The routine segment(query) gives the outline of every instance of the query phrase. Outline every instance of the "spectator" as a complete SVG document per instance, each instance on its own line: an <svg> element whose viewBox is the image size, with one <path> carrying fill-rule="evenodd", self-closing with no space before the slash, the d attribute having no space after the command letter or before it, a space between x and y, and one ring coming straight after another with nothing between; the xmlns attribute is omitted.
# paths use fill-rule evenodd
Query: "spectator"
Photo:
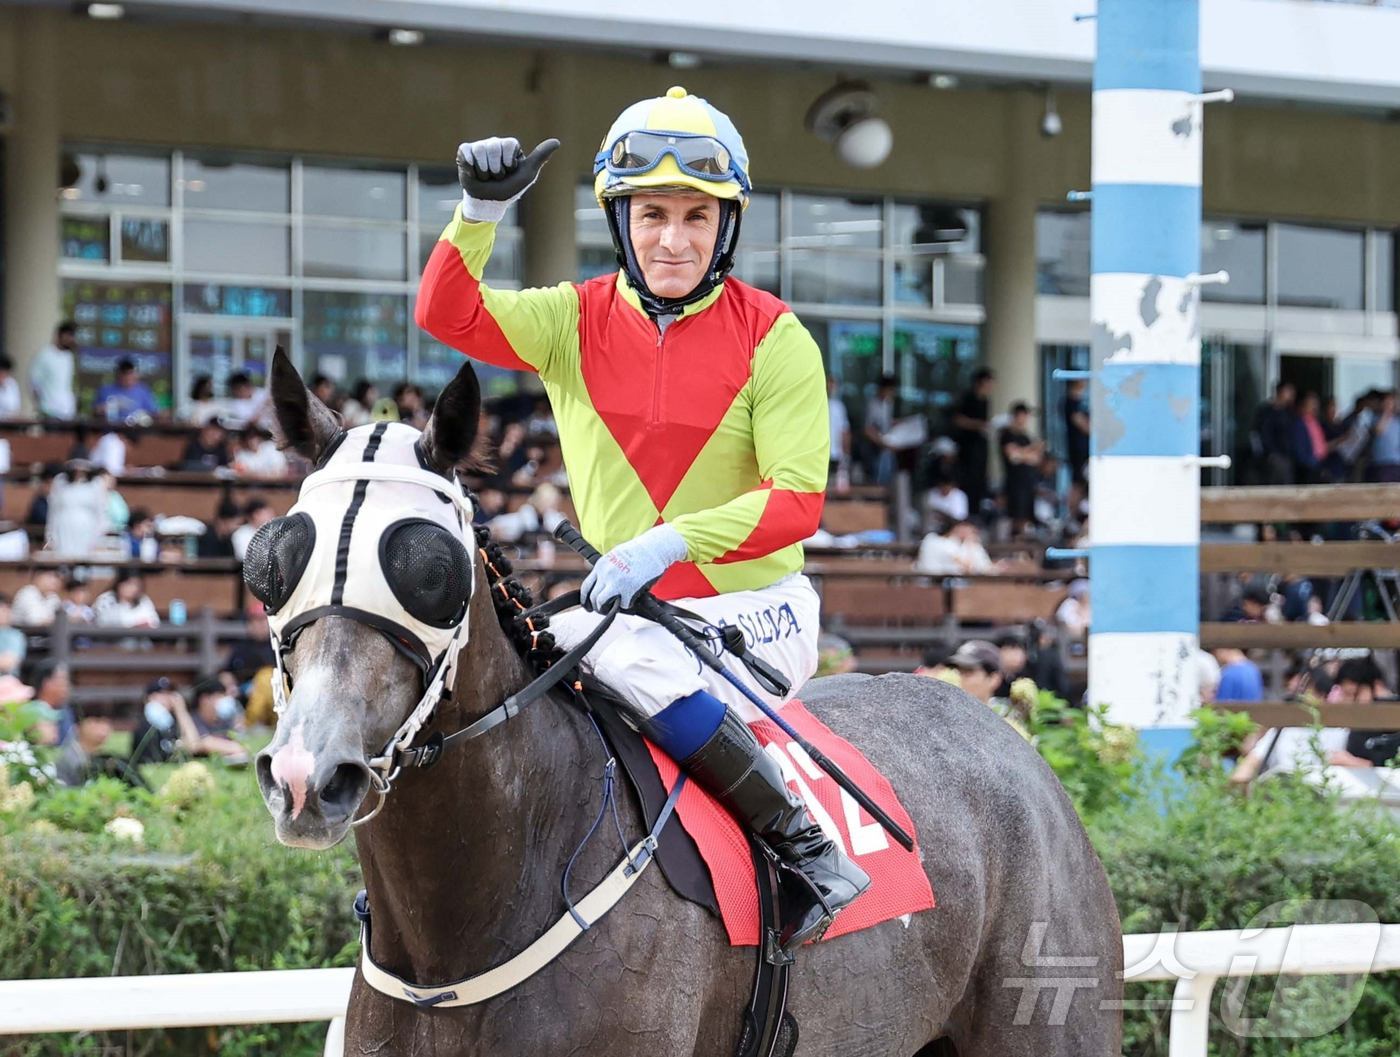
<svg viewBox="0 0 1400 1057"><path fill-rule="evenodd" d="M1249 583L1245 587L1237 604L1229 609L1221 619L1225 622L1267 622L1270 615L1269 611L1273 601L1272 594L1267 587L1259 583Z"/></svg>
<svg viewBox="0 0 1400 1057"><path fill-rule="evenodd" d="M1092 615L1090 599L1090 585L1088 579L1076 579L1070 583L1066 598L1061 602L1056 611L1056 621L1072 638L1081 639L1086 636L1091 625Z"/></svg>
<svg viewBox="0 0 1400 1057"><path fill-rule="evenodd" d="M70 624L90 624L95 622L95 612L91 602L91 586L86 581L70 578L65 582L62 609Z"/></svg>
<svg viewBox="0 0 1400 1057"><path fill-rule="evenodd" d="M1242 650L1235 648L1218 648L1212 652L1220 667L1220 674L1216 689L1216 699L1221 701L1238 702L1260 702L1264 700L1264 687L1262 674L1259 668Z"/></svg>
<svg viewBox="0 0 1400 1057"><path fill-rule="evenodd" d="M105 489L106 501L105 534L114 537L118 537L125 533L129 523L130 511L125 499L118 490L115 476L105 471L99 471L98 476Z"/></svg>
<svg viewBox="0 0 1400 1057"><path fill-rule="evenodd" d="M1195 655L1201 705L1211 705L1217 698L1221 675L1221 666L1213 654L1204 650L1197 649Z"/></svg>
<svg viewBox="0 0 1400 1057"><path fill-rule="evenodd" d="M353 386L350 397L344 403L341 414L345 427L350 428L369 423L372 419L373 409L379 398L377 387L367 379L361 379Z"/></svg>
<svg viewBox="0 0 1400 1057"><path fill-rule="evenodd" d="M214 521L207 531L198 537L196 555L202 559L231 559L235 557L235 548L232 537L242 523L242 512L235 502L226 497L220 502Z"/></svg>
<svg viewBox="0 0 1400 1057"><path fill-rule="evenodd" d="M849 641L829 632L821 632L818 638L818 655L817 674L822 676L846 673L856 671L858 667L853 648Z"/></svg>
<svg viewBox="0 0 1400 1057"><path fill-rule="evenodd" d="M271 434L257 426L251 426L242 433L242 446L234 459L234 470L242 476L269 479L281 479L288 475L288 460L272 441Z"/></svg>
<svg viewBox="0 0 1400 1057"><path fill-rule="evenodd" d="M24 633L13 626L11 601L8 595L0 593L0 675L13 675L17 674L27 655L28 640Z"/></svg>
<svg viewBox="0 0 1400 1057"><path fill-rule="evenodd" d="M957 485L951 476L939 472L925 497L925 506L928 512L935 517L939 528L967 520L970 514L969 504L967 496Z"/></svg>
<svg viewBox="0 0 1400 1057"><path fill-rule="evenodd" d="M259 677L271 672L276 664L271 643L266 612L261 603L253 602L247 608L245 615L245 638L234 642L227 656L221 673L242 695L251 712L251 694ZM270 695L271 685L269 681L267 689Z"/></svg>
<svg viewBox="0 0 1400 1057"><path fill-rule="evenodd" d="M62 605L62 599L59 593L63 580L58 570L52 567L36 569L30 583L19 588L14 597L11 616L14 623L22 627L42 627L51 625Z"/></svg>
<svg viewBox="0 0 1400 1057"><path fill-rule="evenodd" d="M988 430L990 423L990 397L995 385L995 373L988 368L980 368L973 374L971 388L961 396L953 410L951 423L953 427L952 437L958 448L959 485L966 495L973 519L980 517L983 503L987 495Z"/></svg>
<svg viewBox="0 0 1400 1057"><path fill-rule="evenodd" d="M37 412L41 417L70 420L76 417L77 411L74 392L75 362L77 347L75 326L70 320L58 324L53 342L39 350L30 365L29 384Z"/></svg>
<svg viewBox="0 0 1400 1057"><path fill-rule="evenodd" d="M72 734L75 724L73 713L70 707L71 681L67 666L51 658L46 658L33 665L28 681L35 691L34 699L45 705L54 718L43 720L36 730L36 739L40 745L58 746Z"/></svg>
<svg viewBox="0 0 1400 1057"><path fill-rule="evenodd" d="M1328 766L1362 767L1371 766L1370 761L1358 757L1347 751L1349 731L1344 728L1289 727L1269 729L1261 734L1241 760L1231 775L1231 781L1237 784L1246 784L1256 778L1272 772L1305 772Z"/></svg>
<svg viewBox="0 0 1400 1057"><path fill-rule="evenodd" d="M1004 465L1004 487L1007 513L1011 520L1013 536L1021 537L1026 535L1035 523L1034 503L1040 464L1044 455L1043 442L1033 440L1030 435L1030 408L1026 403L1018 401L1011 408L1011 421L1000 432L998 442Z"/></svg>
<svg viewBox="0 0 1400 1057"><path fill-rule="evenodd" d="M142 713L132 734L132 751L129 758L132 764L163 763L175 756L179 747L179 733L176 715L184 706L183 700L169 678L162 676L152 681L146 689Z"/></svg>
<svg viewBox="0 0 1400 1057"><path fill-rule="evenodd" d="M76 717L71 733L61 742L55 764L58 780L65 786L82 786L94 775L94 758L113 732L113 724L108 717L79 713Z"/></svg>
<svg viewBox="0 0 1400 1057"><path fill-rule="evenodd" d="M128 557L148 562L158 561L160 548L155 519L149 511L143 508L135 508L130 513L124 549Z"/></svg>
<svg viewBox="0 0 1400 1057"><path fill-rule="evenodd" d="M949 681L947 677L955 673L956 669L950 666L948 662L952 652L948 647L940 644L926 648L922 654L920 666L916 667L913 674L918 676Z"/></svg>
<svg viewBox="0 0 1400 1057"><path fill-rule="evenodd" d="M1317 394L1309 392L1304 394L1298 404L1297 414L1293 422L1293 436L1294 480L1303 484L1319 482L1322 477L1323 467L1330 451L1325 431L1319 415L1320 403Z"/></svg>
<svg viewBox="0 0 1400 1057"><path fill-rule="evenodd" d="M1018 631L1008 631L999 636L996 644L999 651L1001 680L993 696L1005 698L1009 697L1012 684L1019 679L1028 677L1029 655L1026 639Z"/></svg>
<svg viewBox="0 0 1400 1057"><path fill-rule="evenodd" d="M242 717L237 702L228 692L222 681L214 677L207 677L196 684L191 691L191 707L185 708L182 700L176 708L176 720L180 735L180 745L190 754L200 756L217 756L229 761L247 761L247 750L231 737L241 724Z"/></svg>
<svg viewBox="0 0 1400 1057"><path fill-rule="evenodd" d="M1339 480L1354 480L1371 445L1374 426L1381 406L1383 394L1380 390L1373 389L1359 395L1351 412L1342 423L1343 431L1334 443L1335 477Z"/></svg>
<svg viewBox="0 0 1400 1057"><path fill-rule="evenodd" d="M426 425L427 418L422 389L417 385L407 382L400 382L393 390L392 397L398 412L398 420L420 429ZM520 432L524 434L523 425Z"/></svg>
<svg viewBox="0 0 1400 1057"><path fill-rule="evenodd" d="M201 374L192 383L189 395L189 405L183 417L187 422L200 427L211 419L218 417L221 411L220 402L216 399L213 381L209 375Z"/></svg>
<svg viewBox="0 0 1400 1057"><path fill-rule="evenodd" d="M160 626L160 618L153 603L144 590L144 579L139 573L127 570L121 573L114 582L111 589L98 596L94 606L96 624L100 626L131 628L154 628Z"/></svg>
<svg viewBox="0 0 1400 1057"><path fill-rule="evenodd" d="M534 401L531 412L525 424L527 435L531 437L542 438L558 438L558 429L549 400L544 396L538 396Z"/></svg>
<svg viewBox="0 0 1400 1057"><path fill-rule="evenodd" d="M980 530L970 521L956 522L943 537L933 533L927 534L921 542L915 563L916 571L939 576L994 573L996 569L982 543Z"/></svg>
<svg viewBox="0 0 1400 1057"><path fill-rule="evenodd" d="M24 520L25 528L42 535L47 526L49 497L52 489L52 480L47 478L38 480Z"/></svg>
<svg viewBox="0 0 1400 1057"><path fill-rule="evenodd" d="M125 422L142 415L154 418L159 410L154 393L140 378L136 365L131 359L124 358L117 363L114 381L99 388L94 399L93 415L109 422Z"/></svg>
<svg viewBox="0 0 1400 1057"><path fill-rule="evenodd" d="M962 688L976 699L985 704L991 701L1001 680L1000 653L996 646L984 640L970 640L965 642L947 659L948 666L957 669L960 674Z"/></svg>
<svg viewBox="0 0 1400 1057"><path fill-rule="evenodd" d="M864 436L867 452L865 470L869 480L878 485L888 484L894 472L895 456L885 437L894 426L897 379L892 375L882 375L878 381L874 396L866 403L864 421Z"/></svg>
<svg viewBox="0 0 1400 1057"><path fill-rule="evenodd" d="M1059 698L1067 700L1069 696L1068 680L1061 651L1057 629L1052 623L1038 619L1032 623L1032 634L1028 640L1031 647L1026 672L1038 688L1049 691Z"/></svg>
<svg viewBox="0 0 1400 1057"><path fill-rule="evenodd" d="M827 386L830 435L830 449L829 480L836 483L837 490L844 490L849 478L851 451L851 437L849 416L844 402L840 396L837 379L831 375L827 375Z"/></svg>
<svg viewBox="0 0 1400 1057"><path fill-rule="evenodd" d="M1340 667L1333 691L1327 700L1351 704L1371 704L1379 697L1389 696L1389 692L1378 666L1371 656L1348 659ZM1384 766L1395 758L1400 747L1400 739L1395 731L1353 729L1349 731L1345 750L1360 762L1357 766Z"/></svg>
<svg viewBox="0 0 1400 1057"><path fill-rule="evenodd" d="M1250 436L1251 449L1256 461L1257 473L1265 484L1292 484L1294 462L1293 411L1297 391L1291 382L1281 381L1276 384L1272 399L1260 405L1256 412Z"/></svg>
<svg viewBox="0 0 1400 1057"><path fill-rule="evenodd" d="M244 508L244 522L230 535L235 560L243 561L250 541L259 529L275 518L275 512L271 505L262 497L251 497Z"/></svg>
<svg viewBox="0 0 1400 1057"><path fill-rule="evenodd" d="M227 444L227 435L224 427L218 419L211 419L204 424L195 435L188 440L179 465L180 470L192 472L210 472L229 465L230 459Z"/></svg>
<svg viewBox="0 0 1400 1057"><path fill-rule="evenodd" d="M1082 379L1074 379L1067 384L1063 407L1066 435L1066 457L1073 481L1080 484L1087 483L1086 471L1090 452L1091 427L1088 402L1086 397L1087 383Z"/></svg>
<svg viewBox="0 0 1400 1057"><path fill-rule="evenodd" d="M8 356L0 353L0 419L14 419L22 414L22 395L20 387L13 374L13 364Z"/></svg>
<svg viewBox="0 0 1400 1057"><path fill-rule="evenodd" d="M85 558L95 554L106 534L109 523L109 499L106 478L95 473L93 463L75 458L66 464L65 472L54 478L50 492L45 536L47 548L59 556Z"/></svg>
<svg viewBox="0 0 1400 1057"><path fill-rule="evenodd" d="M239 427L258 422L264 417L270 407L267 391L256 389L247 373L240 371L230 374L227 380L228 396L224 402L225 415L231 425Z"/></svg>
<svg viewBox="0 0 1400 1057"><path fill-rule="evenodd" d="M1400 418L1397 414L1397 400L1395 391L1391 390L1382 395L1379 413L1373 429L1368 476L1373 482L1400 482Z"/></svg>
<svg viewBox="0 0 1400 1057"><path fill-rule="evenodd" d="M335 411L337 391L334 380L324 374L318 373L313 376L309 389L319 400L329 408Z"/></svg>
<svg viewBox="0 0 1400 1057"><path fill-rule="evenodd" d="M100 471L119 477L126 473L128 450L128 439L120 432L114 430L104 433L92 447L89 458Z"/></svg>

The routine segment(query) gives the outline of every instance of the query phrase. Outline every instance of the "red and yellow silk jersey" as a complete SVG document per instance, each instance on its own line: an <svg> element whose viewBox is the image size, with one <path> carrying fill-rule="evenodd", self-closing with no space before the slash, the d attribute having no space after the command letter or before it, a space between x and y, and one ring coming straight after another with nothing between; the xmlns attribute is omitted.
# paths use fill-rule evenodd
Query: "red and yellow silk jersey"
<svg viewBox="0 0 1400 1057"><path fill-rule="evenodd" d="M699 597L766 586L803 566L802 541L817 529L823 504L829 457L828 409L821 353L801 323L778 298L730 278L660 331L620 273L580 283L522 291L493 290L479 282L494 241L495 225L462 221L459 208L426 265L417 303L416 323L439 340L493 366L538 372L553 407L581 533L598 549L606 551L663 521L682 533L689 559L672 567L654 588L660 598Z"/></svg>

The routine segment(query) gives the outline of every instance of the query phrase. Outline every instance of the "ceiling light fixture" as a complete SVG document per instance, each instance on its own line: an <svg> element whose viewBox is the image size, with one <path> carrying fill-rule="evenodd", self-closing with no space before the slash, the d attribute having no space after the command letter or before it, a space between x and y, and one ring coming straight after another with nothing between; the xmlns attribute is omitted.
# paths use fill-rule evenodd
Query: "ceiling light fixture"
<svg viewBox="0 0 1400 1057"><path fill-rule="evenodd" d="M957 76L949 73L934 73L929 76L928 81L929 85L938 90L949 90L958 87L959 80Z"/></svg>
<svg viewBox="0 0 1400 1057"><path fill-rule="evenodd" d="M125 16L125 9L123 4L117 3L89 3L86 9L88 16L95 20L119 20Z"/></svg>
<svg viewBox="0 0 1400 1057"><path fill-rule="evenodd" d="M410 47L423 45L426 36L421 30L405 28L390 28L387 33L387 39L390 44L396 46Z"/></svg>

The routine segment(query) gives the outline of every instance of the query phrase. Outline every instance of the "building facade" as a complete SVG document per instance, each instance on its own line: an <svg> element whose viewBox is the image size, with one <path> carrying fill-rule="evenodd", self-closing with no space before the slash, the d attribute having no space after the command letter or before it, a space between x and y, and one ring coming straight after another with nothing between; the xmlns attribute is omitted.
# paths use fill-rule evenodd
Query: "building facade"
<svg viewBox="0 0 1400 1057"><path fill-rule="evenodd" d="M357 4L354 24L334 6L292 1L275 6L215 2L196 20L183 8L152 3L116 22L42 5L0 9L0 92L4 92L4 348L21 371L61 317L79 323L81 388L91 393L121 356L132 356L176 410L200 375L219 383L235 368L259 378L274 344L288 345L303 368L349 385L360 378L440 387L458 360L413 327L413 296L427 251L458 196L451 161L458 141L496 133L564 144L504 228L488 278L505 286L551 284L612 268L607 232L587 185L599 137L623 105L679 82L731 114L747 138L757 193L745 219L737 275L787 299L812 331L856 414L880 373L896 374L904 403L939 417L978 364L998 370L997 409L1024 398L1045 409L1043 427L1054 445L1062 429L1052 369L1088 365L1088 213L1071 198L1089 185L1092 30L1073 23L1074 4L951 3L935 25L900 25L896 3L875 2L863 27L842 26L838 4L807 5L801 28L760 11L746 31L725 33L696 14L664 25L641 4L610 0L585 19L561 19L544 0L489 5L449 0L412 5L427 42L394 47L384 35L397 4ZM1205 128L1201 272L1228 270L1231 282L1203 288L1202 447L1239 454L1253 408L1279 376L1347 404L1358 390L1396 382L1396 229L1400 227L1400 81L1387 60L1400 49L1400 11L1274 0L1213 0L1202 14L1207 87L1236 86L1240 100L1211 110ZM851 169L803 125L810 103L841 79L869 82L895 138L889 160L872 170ZM1336 71L1326 43L1306 45L1331 33L1356 42ZM488 392L507 392L520 382L504 373L487 379ZM1048 106L1062 128L1045 135Z"/></svg>

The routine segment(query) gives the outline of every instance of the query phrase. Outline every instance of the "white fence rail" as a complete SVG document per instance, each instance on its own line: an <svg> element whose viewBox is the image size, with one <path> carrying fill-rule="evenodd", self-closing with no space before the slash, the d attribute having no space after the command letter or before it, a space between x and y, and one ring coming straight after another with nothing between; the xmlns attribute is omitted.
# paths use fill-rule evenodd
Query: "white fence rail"
<svg viewBox="0 0 1400 1057"><path fill-rule="evenodd" d="M39 1033L329 1021L325 1057L341 1057L345 1010L354 969L320 969L212 974L0 981L0 1036ZM1344 925L1308 925L1247 931L1216 931L1128 935L1123 938L1126 982L1176 980L1168 1057L1205 1057L1213 989L1218 979L1241 976L1350 974L1400 970L1400 925L1352 924Z"/></svg>

